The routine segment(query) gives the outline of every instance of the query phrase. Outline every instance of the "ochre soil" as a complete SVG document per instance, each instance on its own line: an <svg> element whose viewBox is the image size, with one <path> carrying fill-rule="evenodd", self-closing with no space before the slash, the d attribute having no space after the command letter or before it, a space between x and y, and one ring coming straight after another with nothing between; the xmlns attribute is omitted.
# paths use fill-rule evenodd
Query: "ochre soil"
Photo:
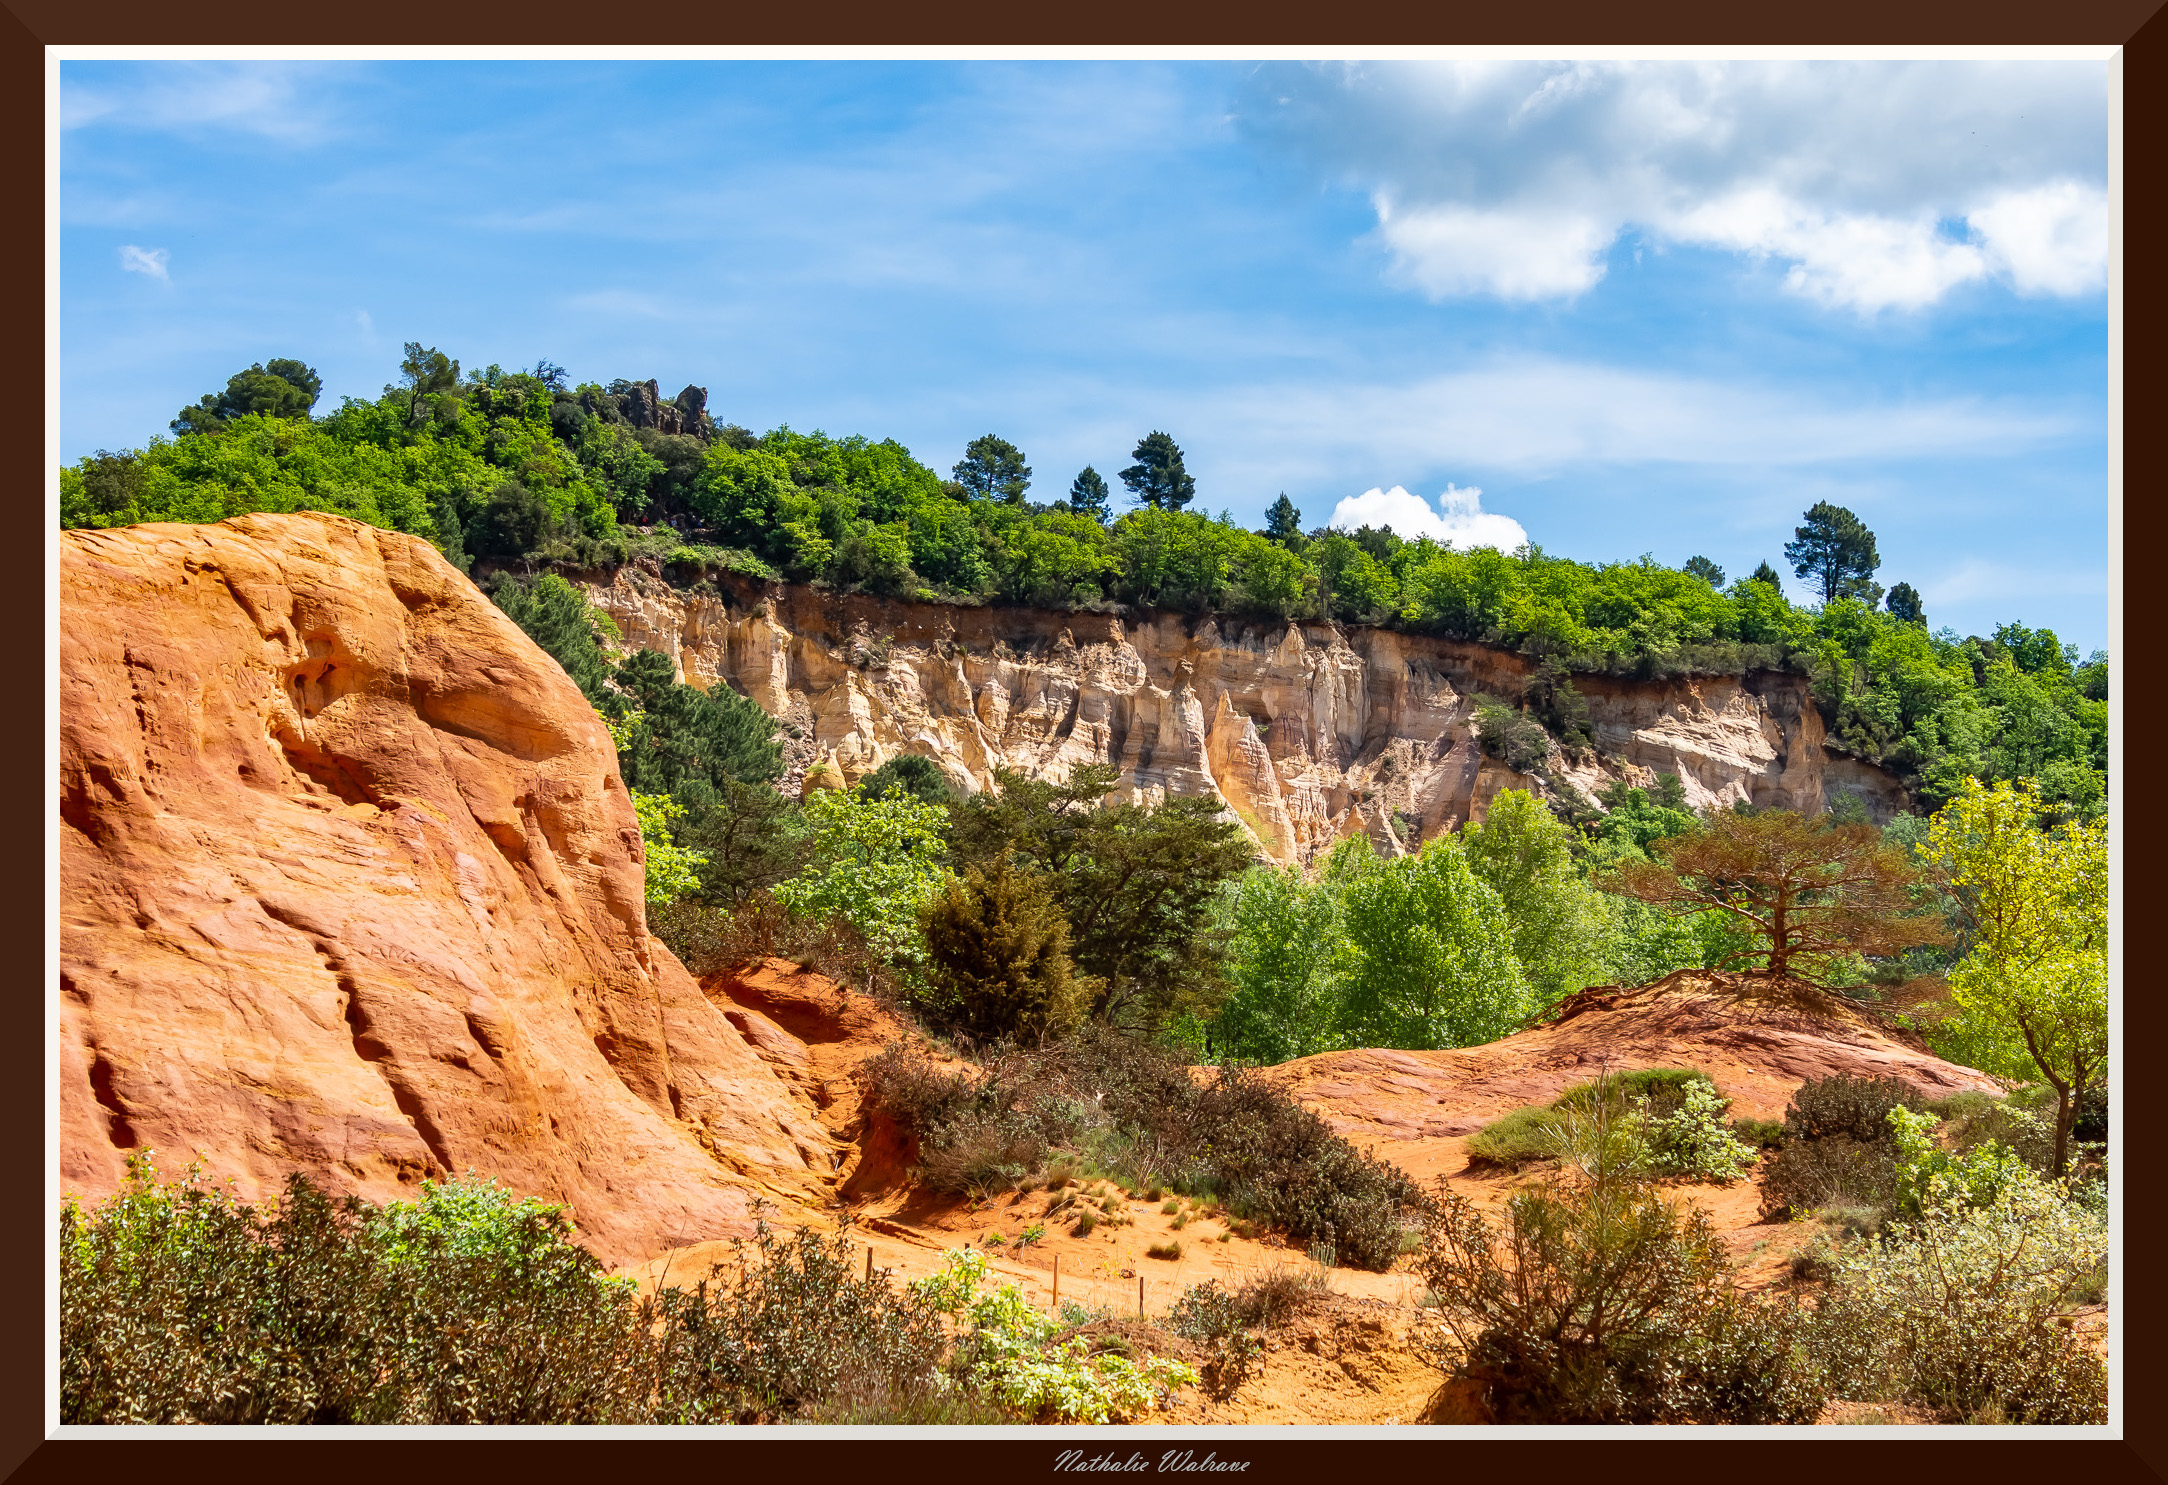
<svg viewBox="0 0 2168 1485"><path fill-rule="evenodd" d="M1486 1122L1611 1069L1689 1065L1709 1072L1737 1115L1776 1118L1802 1080L1831 1073L1894 1073L1932 1091L1995 1086L1848 1006L1799 988L1695 971L1634 992L1585 992L1558 1022L1483 1047L1443 1052L1354 1051L1307 1058L1267 1073L1342 1133L1426 1183L1436 1179L1488 1209L1497 1207L1521 1177L1468 1158L1466 1139ZM816 1113L838 1146L841 1199L831 1217L875 1268L903 1281L938 1271L945 1250L969 1244L987 1253L993 1272L1045 1307L1072 1299L1122 1315L1145 1348L1192 1357L1195 1350L1154 1325L1188 1287L1212 1278L1230 1287L1279 1268L1317 1274L1310 1257L1268 1233L1246 1238L1189 1202L1181 1229L1158 1202L1128 1199L1109 1182L1084 1183L1118 1200L1087 1237L1074 1235L1072 1211L1048 1217L1052 1192L1007 1193L982 1203L928 1191L911 1182L909 1140L860 1108L851 1070L897 1038L919 1038L900 1017L784 960L770 960L702 987ZM1265 1334L1262 1364L1231 1401L1215 1402L1190 1389L1154 1422L1374 1424L1483 1421L1411 1344L1439 1321L1420 1304L1426 1287L1405 1258L1383 1274L1337 1267L1302 1313ZM1729 1186L1676 1182L1673 1198L1706 1211L1729 1251L1740 1286L1752 1292L1790 1284L1789 1261L1818 1228L1764 1216L1753 1174ZM732 1245L716 1241L678 1248L626 1269L643 1283L688 1285L717 1266L733 1266ZM1919 1422L1903 1410L1839 1403L1824 1422ZM1046 1236L1019 1252L1014 1240L1030 1225L1043 1224ZM1179 1257L1151 1258L1145 1250L1178 1241Z"/></svg>

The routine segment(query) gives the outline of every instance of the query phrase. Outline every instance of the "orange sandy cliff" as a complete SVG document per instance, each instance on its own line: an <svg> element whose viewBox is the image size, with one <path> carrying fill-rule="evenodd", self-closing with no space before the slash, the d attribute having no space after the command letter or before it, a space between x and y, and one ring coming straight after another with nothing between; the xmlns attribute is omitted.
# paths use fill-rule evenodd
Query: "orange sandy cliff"
<svg viewBox="0 0 2168 1485"><path fill-rule="evenodd" d="M61 1184L87 1198L117 1186L130 1148L153 1146L170 1172L197 1150L247 1196L270 1195L293 1169L378 1201L406 1194L423 1174L477 1168L521 1191L569 1201L589 1242L614 1262L748 1228L755 1194L789 1208L826 1199L837 1155L821 1125L646 929L639 833L606 730L560 668L423 540L309 513L61 534Z"/></svg>

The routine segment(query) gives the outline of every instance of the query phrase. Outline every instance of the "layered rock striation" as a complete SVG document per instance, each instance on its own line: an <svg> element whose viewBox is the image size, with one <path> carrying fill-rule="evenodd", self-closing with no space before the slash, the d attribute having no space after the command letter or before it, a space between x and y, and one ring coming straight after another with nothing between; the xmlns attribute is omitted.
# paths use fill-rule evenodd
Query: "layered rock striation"
<svg viewBox="0 0 2168 1485"><path fill-rule="evenodd" d="M1528 663L1511 651L1379 629L1293 623L1269 625L1156 613L1139 616L946 606L724 580L685 590L631 564L585 586L632 646L669 653L691 685L730 684L789 725L794 766L831 755L852 781L903 752L933 757L963 791L990 788L997 766L1057 779L1082 762L1114 764L1121 798L1216 794L1275 861L1304 863L1345 835L1365 831L1388 853L1480 815L1499 789L1555 787L1482 754L1473 725L1475 695L1518 696ZM1594 719L1594 754L1553 753L1546 773L1586 794L1616 779L1648 784L1659 771L1678 771L1697 809L1750 803L1819 813L1840 792L1855 795L1877 819L1906 807L1904 788L1886 773L1824 751L1822 719L1799 676L1758 673L1658 681L1577 677Z"/></svg>
<svg viewBox="0 0 2168 1485"><path fill-rule="evenodd" d="M409 1194L423 1175L479 1169L520 1191L570 1202L587 1241L612 1262L748 1229L755 1197L788 1211L828 1200L842 1151L816 1114L646 929L641 838L607 732L561 669L425 542L329 515L250 515L214 525L152 525L61 534L60 934L59 1045L62 1186L90 1199L119 1185L129 1151L152 1146L169 1172L197 1153L248 1197L273 1195L291 1170L378 1201Z"/></svg>

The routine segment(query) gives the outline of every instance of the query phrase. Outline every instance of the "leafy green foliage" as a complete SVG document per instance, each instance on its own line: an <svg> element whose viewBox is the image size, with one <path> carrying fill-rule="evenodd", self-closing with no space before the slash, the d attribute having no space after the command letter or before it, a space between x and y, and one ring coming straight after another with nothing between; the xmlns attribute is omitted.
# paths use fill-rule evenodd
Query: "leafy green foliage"
<svg viewBox="0 0 2168 1485"><path fill-rule="evenodd" d="M926 963L926 950L920 924L920 905L948 880L940 809L904 795L871 800L860 791L817 791L803 807L814 834L812 860L803 872L774 886L774 897L796 915L815 919L841 917L856 925L876 952L899 966L914 971Z"/></svg>
<svg viewBox="0 0 2168 1485"><path fill-rule="evenodd" d="M1504 790L1494 797L1482 822L1464 827L1460 840L1471 872L1497 893L1511 929L1513 949L1539 1004L1551 1004L1587 986L1602 982L1610 969L1608 950L1611 926L1603 897L1579 876L1573 861L1573 835L1540 800L1525 791Z"/></svg>
<svg viewBox="0 0 2168 1485"><path fill-rule="evenodd" d="M1110 491L1104 479L1092 466L1086 465L1073 480L1068 497L1068 508L1074 514L1091 518L1095 523L1104 524L1110 512Z"/></svg>
<svg viewBox="0 0 2168 1485"><path fill-rule="evenodd" d="M652 905L668 903L697 890L701 883L699 869L706 863L702 853L675 845L672 827L685 815L685 809L669 796L645 794L634 791L631 796L639 823L645 858L645 900Z"/></svg>
<svg viewBox="0 0 2168 1485"><path fill-rule="evenodd" d="M1029 485L1031 470L1025 463L1022 451L1008 441L990 434L974 440L967 446L964 457L953 467L954 478L967 492L980 498L997 498L1011 504L1020 504Z"/></svg>
<svg viewBox="0 0 2168 1485"><path fill-rule="evenodd" d="M878 799L894 794L908 795L928 804L947 806L955 795L939 765L929 758L915 754L902 754L889 760L860 781L859 787L868 799Z"/></svg>
<svg viewBox="0 0 2168 1485"><path fill-rule="evenodd" d="M1027 1421L1101 1423L1131 1419L1155 1409L1170 1391L1199 1382L1197 1371L1174 1358L1151 1357L1140 1363L1110 1351L1093 1353L1084 1337L1060 1338L1061 1322L1031 1305L1013 1282L986 1287L990 1267L985 1255L969 1248L946 1252L943 1271L910 1284L912 1297L935 1311L953 1317L960 1330L958 1368Z"/></svg>
<svg viewBox="0 0 2168 1485"><path fill-rule="evenodd" d="M223 392L203 396L197 404L182 409L169 426L175 433L215 433L240 416L255 414L277 419L307 418L321 393L321 379L314 369L295 359L274 359L267 364L258 363L230 378Z"/></svg>
<svg viewBox="0 0 2168 1485"><path fill-rule="evenodd" d="M1682 566L1682 571L1701 577L1705 581L1713 588L1720 588L1724 585L1725 575L1721 567L1708 558L1697 555L1688 559Z"/></svg>
<svg viewBox="0 0 2168 1485"><path fill-rule="evenodd" d="M2109 904L2108 840L2105 822L2071 822L2049 832L2039 828L2045 802L2031 781L1987 787L1968 779L1959 794L1932 822L1923 853L1938 864L1959 904L1969 951L1949 977L1951 1014L1933 1028L1937 1046L1974 1066L2014 1079L2038 1075L2056 1090L2059 1105L2053 1173L2062 1174L2080 1099L2105 1072L2109 1046L2108 990Z"/></svg>
<svg viewBox="0 0 2168 1485"><path fill-rule="evenodd" d="M2001 1180L1983 1204L1959 1181L1930 1192L1918 1219L1890 1224L1881 1241L1847 1245L1835 1258L1833 1275L1817 1310L1817 1344L1845 1397L1913 1401L1948 1422L2105 1423L2108 1385L2106 1366L2061 1320L2103 1269L2109 1248L2105 1213L2068 1198L2065 1191L2020 1169Z"/></svg>
<svg viewBox="0 0 2168 1485"><path fill-rule="evenodd" d="M1514 952L1501 898L1471 871L1459 841L1441 835L1412 855L1381 861L1360 836L1336 848L1329 870L1338 885L1350 953L1343 974L1342 1025L1355 1045L1414 1048L1466 1046L1494 1040L1516 1029L1535 1004Z"/></svg>
<svg viewBox="0 0 2168 1485"><path fill-rule="evenodd" d="M1244 873L1227 897L1221 925L1229 940L1225 972L1234 990L1209 1025L1210 1048L1221 1055L1272 1064L1340 1047L1340 999L1336 975L1346 946L1337 890L1329 883L1306 881L1300 869L1257 866Z"/></svg>

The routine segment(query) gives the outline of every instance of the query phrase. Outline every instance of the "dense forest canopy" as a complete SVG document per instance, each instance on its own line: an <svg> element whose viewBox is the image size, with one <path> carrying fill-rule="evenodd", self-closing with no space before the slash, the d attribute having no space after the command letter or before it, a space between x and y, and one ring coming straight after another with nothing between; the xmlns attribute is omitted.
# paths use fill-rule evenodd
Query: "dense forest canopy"
<svg viewBox="0 0 2168 1485"><path fill-rule="evenodd" d="M1461 550L1375 528L1302 531L1299 510L1282 494L1259 532L1187 508L1196 490L1174 437L1158 429L1141 436L1119 473L1129 509L1112 511L1108 481L1088 466L1053 501L1034 501L1026 452L992 433L973 441L946 479L894 440L717 424L698 386L664 398L654 382L573 383L560 366L469 372L437 349L409 343L395 384L317 415L320 377L301 360L277 359L241 371L137 451L96 453L59 472L64 527L217 520L251 511L325 510L428 538L463 568L478 560L589 569L649 556L681 582L720 570L935 601L1077 607L1123 604L1272 620L1332 618L1507 646L1546 661L1545 673L1687 674L1783 668L1810 676L1834 745L1901 775L1929 808L1950 798L1964 778L2039 778L2044 797L2076 813L2097 812L2105 799L2108 661L2015 622L1982 637L1931 629L1916 589L1900 582L1883 595L1872 533L1848 510L1820 503L1782 547L1789 566L1825 598L1817 608L1787 602L1768 563L1733 584L1707 559L1586 564L1526 548ZM1515 699L1572 745L1571 696L1563 713L1542 698Z"/></svg>

